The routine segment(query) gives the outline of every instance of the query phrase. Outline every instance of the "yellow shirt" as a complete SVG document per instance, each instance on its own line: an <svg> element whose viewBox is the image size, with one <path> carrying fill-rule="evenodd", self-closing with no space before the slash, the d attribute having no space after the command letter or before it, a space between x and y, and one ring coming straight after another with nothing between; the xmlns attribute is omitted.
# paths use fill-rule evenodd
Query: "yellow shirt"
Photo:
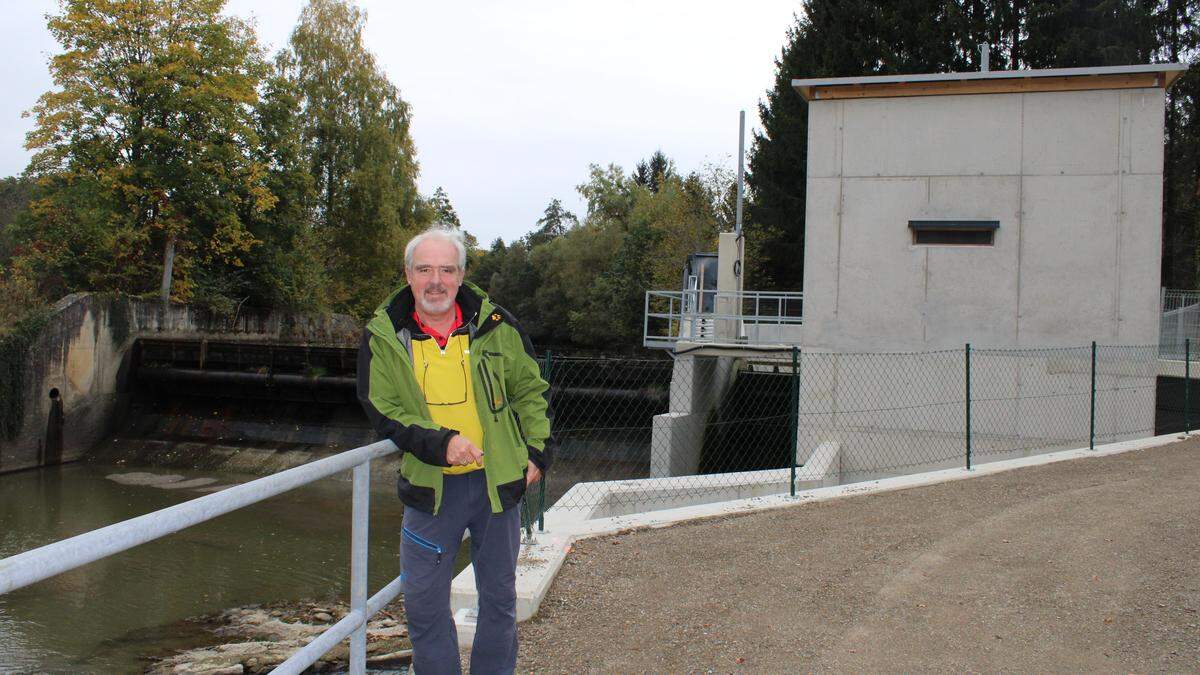
<svg viewBox="0 0 1200 675"><path fill-rule="evenodd" d="M473 391L469 352L469 339L467 335L452 335L448 340L445 349L440 349L434 339L412 340L412 347L414 372L425 397L432 421L446 428L456 430L480 449L484 448L483 430L478 415ZM478 462L463 466L443 467L443 474L461 474L483 468L482 463Z"/></svg>

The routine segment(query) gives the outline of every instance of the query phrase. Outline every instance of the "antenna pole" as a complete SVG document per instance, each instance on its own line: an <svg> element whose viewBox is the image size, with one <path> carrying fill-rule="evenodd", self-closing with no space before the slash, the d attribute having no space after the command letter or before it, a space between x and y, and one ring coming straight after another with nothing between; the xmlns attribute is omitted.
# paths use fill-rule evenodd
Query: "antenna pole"
<svg viewBox="0 0 1200 675"><path fill-rule="evenodd" d="M737 175L737 191L735 225L735 233L740 242L742 235L744 185L744 141L745 119L745 112L743 109L739 114L738 170Z"/></svg>

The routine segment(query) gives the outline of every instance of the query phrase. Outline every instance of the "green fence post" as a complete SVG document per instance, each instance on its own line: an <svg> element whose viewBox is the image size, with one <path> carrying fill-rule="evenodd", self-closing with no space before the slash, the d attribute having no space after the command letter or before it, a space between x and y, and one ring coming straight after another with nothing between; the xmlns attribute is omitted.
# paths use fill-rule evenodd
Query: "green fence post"
<svg viewBox="0 0 1200 675"><path fill-rule="evenodd" d="M1092 340L1091 347L1091 390L1089 444L1089 449L1095 450L1095 428L1096 406L1096 379L1097 347L1096 342Z"/></svg>
<svg viewBox="0 0 1200 675"><path fill-rule="evenodd" d="M1185 338L1185 395L1184 418L1184 434L1188 435L1190 431L1190 338Z"/></svg>
<svg viewBox="0 0 1200 675"><path fill-rule="evenodd" d="M544 532L544 523L545 501L546 487L548 479L548 475L543 475L539 485L538 524L538 528L539 532ZM553 361L553 353L551 349L547 349L544 367L544 379L547 383L547 401L550 401L550 387Z"/></svg>
<svg viewBox="0 0 1200 675"><path fill-rule="evenodd" d="M798 427L798 417L800 374L799 348L793 345L792 350L792 393L790 411L791 442L790 449L791 456L790 485L790 496L795 497L796 490Z"/></svg>
<svg viewBox="0 0 1200 675"><path fill-rule="evenodd" d="M964 354L965 358L964 362L965 368L965 429L966 451L966 468L969 472L972 468L972 449L971 400L971 350L970 343L966 343Z"/></svg>

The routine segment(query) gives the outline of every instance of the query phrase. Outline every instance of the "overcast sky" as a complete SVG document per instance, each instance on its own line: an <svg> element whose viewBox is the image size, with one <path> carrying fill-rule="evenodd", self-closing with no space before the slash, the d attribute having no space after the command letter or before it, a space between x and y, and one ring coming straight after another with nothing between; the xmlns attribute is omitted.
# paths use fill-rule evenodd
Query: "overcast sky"
<svg viewBox="0 0 1200 675"><path fill-rule="evenodd" d="M640 0L503 2L482 0L420 3L396 0L358 0L368 14L366 43L413 110L413 133L421 169L419 184L424 195L443 185L466 228L485 244L499 236L509 241L531 230L551 198L559 198L580 217L585 207L574 187L586 179L588 163L616 163L628 169L660 147L686 173L710 161L736 168L738 110L746 110L748 127L758 127L756 105L773 82L775 63L799 0L756 0L744 3L686 0ZM45 28L45 14L58 11L56 0L0 0L4 18L0 26L0 177L21 173L30 158L22 145L31 121L20 117L51 84L45 62L59 48ZM229 0L226 13L255 18L259 38L272 54L287 41L304 0Z"/></svg>

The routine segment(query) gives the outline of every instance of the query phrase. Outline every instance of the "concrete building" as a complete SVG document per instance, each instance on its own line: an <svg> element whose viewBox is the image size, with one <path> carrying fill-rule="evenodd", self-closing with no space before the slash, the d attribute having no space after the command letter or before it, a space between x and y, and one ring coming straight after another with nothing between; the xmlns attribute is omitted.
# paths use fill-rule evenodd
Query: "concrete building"
<svg viewBox="0 0 1200 675"><path fill-rule="evenodd" d="M1162 200L1164 91L1185 68L1177 63L1116 67L801 80L792 83L810 105L806 217L804 349L813 355L800 407L809 413L798 452L832 441L841 447L841 471L857 476L907 471L903 465L952 465L962 461L965 408L950 396L964 387L964 358L957 353L867 358L847 353L962 351L966 342L985 349L973 360L975 413L970 426L976 455L994 459L1087 443L1091 433L1092 341L1105 345L1097 360L1096 385L1106 399L1096 409L1094 434L1109 442L1152 433L1159 319Z"/></svg>
<svg viewBox="0 0 1200 675"><path fill-rule="evenodd" d="M839 351L922 350L962 346L965 341L990 346L1080 345L1093 341L1142 345L1157 342L1159 317L1163 152L1164 91L1186 67L1174 63L1137 66L802 80L792 84L810 105L806 220L804 346Z"/></svg>
<svg viewBox="0 0 1200 675"><path fill-rule="evenodd" d="M821 471L803 478L826 483L962 464L967 427L978 459L993 459L1088 444L1090 433L1107 442L1147 435L1154 430L1154 392L1159 322L1164 91L1186 68L1178 63L1133 66L793 80L794 89L809 102L803 325L774 331L775 343L796 344L803 350L796 462ZM689 361L762 358L728 338L701 345L680 334L674 388L727 388L740 368L716 368ZM656 424L654 475L676 475L695 458L684 442L711 408L710 397L691 397ZM964 344L980 348L972 359L974 418L965 423ZM1093 430L1091 342L1104 345L1094 377L1105 398L1097 403ZM746 330L751 348L769 343ZM732 373L704 383L701 374Z"/></svg>

